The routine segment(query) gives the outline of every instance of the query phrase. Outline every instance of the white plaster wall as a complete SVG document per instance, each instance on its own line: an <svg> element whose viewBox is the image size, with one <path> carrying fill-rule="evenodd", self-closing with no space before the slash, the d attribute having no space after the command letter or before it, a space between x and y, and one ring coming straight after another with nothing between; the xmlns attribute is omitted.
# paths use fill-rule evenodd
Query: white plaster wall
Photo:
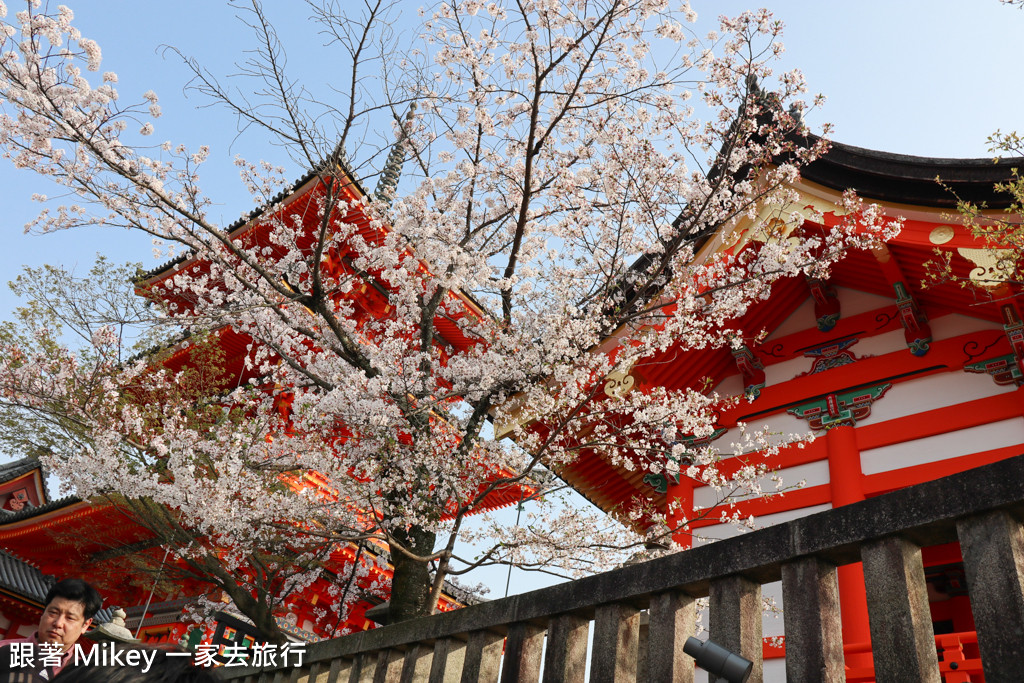
<svg viewBox="0 0 1024 683"><path fill-rule="evenodd" d="M1009 420L863 452L861 457L865 475L961 456L985 450L1024 443L1024 417ZM1011 392L1015 388L996 385L988 375L953 371L896 384L873 406L872 415L860 424L877 423L985 397ZM995 323L951 313L929 322L935 341L981 330L1000 329ZM902 327L883 334L862 339L850 349L858 357L877 356L906 350ZM893 305L895 300L838 287L843 318ZM780 442L791 434L804 434L809 431L806 422L788 414L777 414L750 422L750 430L765 426L778 434L773 440ZM778 338L815 327L813 301L809 298L767 338ZM806 478L808 486L828 483L827 460L781 470L780 474L787 483ZM768 386L779 384L809 370L813 359L797 358L765 368ZM830 509L829 503L755 518L757 527L769 526ZM700 530L702 538L694 538L694 546L742 534L743 530L728 524L717 524ZM764 662L764 683L780 683L786 680L784 658ZM697 508L714 505L720 494L708 486L695 489L694 503ZM743 391L741 376L732 374L715 388L721 395L736 395ZM762 633L766 637L784 634L783 618L765 613ZM778 608L784 608L780 581L762 587L762 597L773 598ZM730 451L729 444L739 441L739 431L734 429L714 443L722 450ZM763 483L765 490L774 490L774 484ZM703 680L707 675L699 671L696 680ZM707 626L706 610L701 621Z"/></svg>
<svg viewBox="0 0 1024 683"><path fill-rule="evenodd" d="M969 373L958 369L949 372L900 383L892 390L905 394L902 401L902 414L911 414L935 407L940 407L1015 390L1013 386L998 386L987 374ZM856 358L878 357L893 353L909 353L906 347L902 328L873 337L864 338L848 349ZM812 370L814 359L806 357L799 357L765 367L766 386L778 386ZM737 375L721 383L715 389L722 395L733 395L742 391L741 381ZM915 388L919 382L928 382L919 390ZM958 333L966 333L967 329L961 329ZM917 403L923 399L927 403ZM883 407L880 401L877 407Z"/></svg>
<svg viewBox="0 0 1024 683"><path fill-rule="evenodd" d="M892 298L878 296L837 286L836 293L840 303L841 319L848 318L861 313L889 306L895 307L895 292ZM816 327L813 300L808 289L808 298L775 330L771 332L768 339L774 339Z"/></svg>
<svg viewBox="0 0 1024 683"><path fill-rule="evenodd" d="M848 349L858 358L883 356L895 352L909 353L906 343L902 326L897 329L873 336L860 338L858 342Z"/></svg>
<svg viewBox="0 0 1024 683"><path fill-rule="evenodd" d="M814 435L807 422L788 412L781 412L765 416L760 416L747 422L747 432L754 432L762 429L770 432L767 439L770 444L775 445L801 440L806 440ZM726 434L723 439L731 435Z"/></svg>
<svg viewBox="0 0 1024 683"><path fill-rule="evenodd" d="M723 397L728 397L740 395L744 392L744 387L741 375L737 371L737 374L730 375L717 384L714 388L714 392Z"/></svg>
<svg viewBox="0 0 1024 683"><path fill-rule="evenodd" d="M879 309L888 306L895 307L895 290L891 296L881 296L842 287L836 287L836 291L841 307L841 318L848 318L858 314Z"/></svg>
<svg viewBox="0 0 1024 683"><path fill-rule="evenodd" d="M759 528L766 527L804 517L813 514L831 509L831 505L827 503L818 505L766 515L755 518L755 525ZM694 546L706 544L715 540L720 540L733 537L749 531L740 529L730 524L716 524L698 530L702 538L694 538Z"/></svg>
<svg viewBox="0 0 1024 683"><path fill-rule="evenodd" d="M828 463L825 459L788 468L784 468L760 478L759 483L764 493L772 493L778 490L777 483L771 479L773 475L781 477L783 487L790 487L802 481L806 481L806 486L813 486L829 483ZM729 490L716 491L714 487L704 486L694 490L694 508L701 509L714 506Z"/></svg>
<svg viewBox="0 0 1024 683"><path fill-rule="evenodd" d="M813 359L801 356L778 363L766 366L765 368L766 386L770 387L779 385L792 379L798 375L808 372L811 368L813 363Z"/></svg>
<svg viewBox="0 0 1024 683"><path fill-rule="evenodd" d="M771 445L778 445L812 438L813 434L806 422L789 413L778 413L759 417L746 423L745 432L753 437L758 432L765 432L765 441ZM761 449L759 445L745 443L743 431L738 427L733 427L712 443L721 453L723 457L730 457Z"/></svg>
<svg viewBox="0 0 1024 683"><path fill-rule="evenodd" d="M1015 387L997 385L989 375L956 370L926 376L894 384L883 397L873 404L871 415L858 424L873 424L931 410L960 404L968 401L1013 392Z"/></svg>
<svg viewBox="0 0 1024 683"><path fill-rule="evenodd" d="M890 297L883 297L864 292L838 287L836 291L840 302L841 320L866 312L891 307L895 312L895 293ZM978 318L956 314L948 314L928 321L935 339L944 339L966 333L984 329L1000 329L997 324ZM808 290L808 298L775 330L771 331L767 339L774 339L817 327L813 309L813 301Z"/></svg>
<svg viewBox="0 0 1024 683"><path fill-rule="evenodd" d="M784 658L763 661L763 679L764 683L783 683L786 681L785 662Z"/></svg>
<svg viewBox="0 0 1024 683"><path fill-rule="evenodd" d="M903 333L902 327L876 336L860 338L855 344L847 349L858 359L875 356L881 356L894 352L908 352ZM802 356L769 366L765 368L766 382L768 386L778 385L810 371L813 366L815 359L810 357Z"/></svg>
<svg viewBox="0 0 1024 683"><path fill-rule="evenodd" d="M813 301L808 290L807 295L807 299L774 330L772 330L767 338L768 340L775 339L808 329L816 327L813 306Z"/></svg>
<svg viewBox="0 0 1024 683"><path fill-rule="evenodd" d="M781 610L770 612L765 610L762 614L762 638L784 635L784 618ZM782 683L786 680L785 671L785 662L783 658L763 660L764 683ZM699 627L695 635L702 640L708 639L715 640L713 632L709 631L710 622L709 611L705 599L698 603L699 607L697 620ZM762 585L762 600L769 599L774 601L780 609L782 605L782 594L781 581ZM700 683L708 680L708 675L704 670L697 668L694 680Z"/></svg>
<svg viewBox="0 0 1024 683"><path fill-rule="evenodd" d="M782 610L783 605L782 586L781 580L762 585L762 599L769 607L763 612L762 623L762 634L764 638L785 635L784 622Z"/></svg>
<svg viewBox="0 0 1024 683"><path fill-rule="evenodd" d="M1024 418L1017 417L971 428L863 451L861 455L862 470L866 474L873 474L957 457L983 451L1024 443Z"/></svg>
<svg viewBox="0 0 1024 683"><path fill-rule="evenodd" d="M935 340L942 340L977 331L1001 329L996 323L951 313L929 322ZM881 356L892 352L907 351L903 328L899 328L882 334L862 338L849 350L858 357ZM847 316L888 306L894 307L894 301L855 291L840 288L839 293L843 314ZM766 383L771 386L780 384L810 370L813 363L811 358L801 357L765 367ZM813 317L813 302L808 300L768 337L769 340L790 334L815 328L816 324ZM742 389L738 376L731 382L728 390L721 388L720 393L739 393Z"/></svg>
<svg viewBox="0 0 1024 683"><path fill-rule="evenodd" d="M777 513L757 518L756 522L759 527L765 527L789 521L831 509L829 503L805 508ZM781 683L785 681L785 659L770 659L764 661L764 683ZM774 613L764 612L762 619L762 629L764 637L784 635L784 620L781 610L776 618ZM744 532L730 525L717 525L699 530L708 538L722 539L736 536ZM784 608L782 596L781 581L762 585L762 599L771 598L780 610ZM707 609L700 611L699 623L706 629L709 623ZM695 680L704 681L708 676L704 673L699 671ZM694 545L708 544L708 540L695 539ZM707 633L699 633L702 639L707 637Z"/></svg>
<svg viewBox="0 0 1024 683"><path fill-rule="evenodd" d="M929 321L933 339L937 341L943 340L974 332L986 330L1002 330L997 324L982 320L956 314L949 314ZM861 338L850 350L858 357L879 356L894 352L902 351L907 352L906 342L903 327L898 328L873 336ZM893 302L893 312L896 307Z"/></svg>
<svg viewBox="0 0 1024 683"><path fill-rule="evenodd" d="M929 321L929 325L932 331L934 339L939 340L946 339L969 333L985 330L993 330L1002 331L1002 325L982 319L956 314L948 314Z"/></svg>

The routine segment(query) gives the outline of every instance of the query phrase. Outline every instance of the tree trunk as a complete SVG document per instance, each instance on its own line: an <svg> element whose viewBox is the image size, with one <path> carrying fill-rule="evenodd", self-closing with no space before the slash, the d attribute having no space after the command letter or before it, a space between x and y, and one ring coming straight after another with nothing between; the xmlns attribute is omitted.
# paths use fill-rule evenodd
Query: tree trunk
<svg viewBox="0 0 1024 683"><path fill-rule="evenodd" d="M273 615L262 609L258 619L254 618L250 615L256 627L260 632L262 636L266 638L268 643L282 645L289 642L288 636L283 632L276 622Z"/></svg>
<svg viewBox="0 0 1024 683"><path fill-rule="evenodd" d="M389 624L431 614L434 605L429 604L431 581L427 563L411 559L396 549L390 556L394 569L388 617ZM412 553L423 556L432 553L437 534L414 525L405 531L396 531L393 535L397 541Z"/></svg>
<svg viewBox="0 0 1024 683"><path fill-rule="evenodd" d="M222 580L215 583L229 596L238 610L252 621L254 626L269 643L282 644L288 642L288 637L277 624L274 616L272 607L262 600L257 599L248 590L234 581L232 576L217 562L215 557L207 555L203 557L203 563L211 576L217 577Z"/></svg>

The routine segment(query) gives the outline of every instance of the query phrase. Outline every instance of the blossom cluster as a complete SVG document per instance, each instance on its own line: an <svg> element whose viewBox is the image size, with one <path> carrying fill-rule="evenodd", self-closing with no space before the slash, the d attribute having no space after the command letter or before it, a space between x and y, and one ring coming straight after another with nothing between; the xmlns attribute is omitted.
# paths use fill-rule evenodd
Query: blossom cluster
<svg viewBox="0 0 1024 683"><path fill-rule="evenodd" d="M71 27L71 12L20 11L0 42L0 147L7 158L66 187L78 203L42 213L32 227L47 232L91 224L121 226L148 234L187 256L138 285L160 309L159 323L187 330L191 336L163 353L125 363L116 354L90 353L90 363L50 342L6 349L0 364L6 398L32 411L66 411L87 435L79 449L47 463L81 495L112 494L158 502L209 542L175 547L182 560L217 547L219 560L244 574L246 557L287 533L310 559L323 550L319 542L369 544L401 574L408 563L434 566L433 605L445 574L496 561L572 575L620 561L653 536L663 539L669 512L641 499L613 516L553 510L551 477L584 456L599 458L620 472L664 472L678 435L705 435L725 399L701 387L608 393L607 376L661 352L723 347L761 331L734 329L737 320L781 278L823 274L846 248L868 246L891 229L880 215L850 199L847 216L835 227L814 232L793 209L787 185L828 146L802 129L802 75L773 73L782 26L763 10L721 20L718 33L688 39L693 11L661 0L441 2L422 22L427 58L362 113L418 103L397 134L408 168L394 202L362 192L342 144L324 146L304 117L266 125L311 160L312 172L282 196L283 174L275 164L238 161L239 173L260 209L233 227L213 222L196 172L210 152L166 144L155 154L136 143L161 113L155 93L123 106L109 72L96 84L85 75L100 68L100 50ZM460 557L454 548L468 515L485 512L500 496L530 500L530 520L514 527L482 524L489 548L478 557ZM731 495L759 493L764 466L717 469L726 453L707 445L679 472ZM324 15L333 31L387 31L385 26ZM777 451L767 435L751 432L737 450ZM280 591L292 593L318 578L302 571ZM99 351L117 339L101 329L89 342ZM351 53L353 73L377 63ZM340 130L363 123L352 107ZM734 247L704 248L731 233ZM504 439L494 438L491 424L508 426ZM285 88L276 104L296 105ZM368 97L353 79L351 97ZM709 114L698 120L693 99Z"/></svg>

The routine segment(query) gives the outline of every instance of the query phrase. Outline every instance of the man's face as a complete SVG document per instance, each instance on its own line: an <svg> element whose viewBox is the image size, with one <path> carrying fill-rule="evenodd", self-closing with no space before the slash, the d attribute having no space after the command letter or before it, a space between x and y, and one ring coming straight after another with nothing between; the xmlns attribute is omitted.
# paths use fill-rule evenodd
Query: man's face
<svg viewBox="0 0 1024 683"><path fill-rule="evenodd" d="M93 619L84 619L84 606L82 602L71 600L61 597L55 597L46 607L40 620L38 630L38 640L42 643L61 643L65 652L72 646L91 624Z"/></svg>

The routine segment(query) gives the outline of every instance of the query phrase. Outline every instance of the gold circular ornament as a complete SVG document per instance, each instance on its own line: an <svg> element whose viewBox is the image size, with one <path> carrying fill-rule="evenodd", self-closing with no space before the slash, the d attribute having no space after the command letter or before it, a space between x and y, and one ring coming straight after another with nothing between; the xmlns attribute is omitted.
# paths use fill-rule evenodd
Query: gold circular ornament
<svg viewBox="0 0 1024 683"><path fill-rule="evenodd" d="M947 225L941 225L934 228L929 235L929 239L932 244L939 245L944 244L952 240L955 234L954 227Z"/></svg>

